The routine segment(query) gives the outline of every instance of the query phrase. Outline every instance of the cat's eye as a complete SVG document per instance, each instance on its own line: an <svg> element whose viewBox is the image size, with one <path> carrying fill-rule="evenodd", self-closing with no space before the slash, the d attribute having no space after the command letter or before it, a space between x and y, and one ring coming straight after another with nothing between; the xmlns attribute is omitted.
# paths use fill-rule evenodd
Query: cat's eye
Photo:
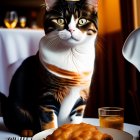
<svg viewBox="0 0 140 140"><path fill-rule="evenodd" d="M62 25L63 23L64 25L64 19L60 18L61 19L57 19L58 24Z"/></svg>
<svg viewBox="0 0 140 140"><path fill-rule="evenodd" d="M82 26L86 24L87 22L88 24L88 20L84 18L81 18L81 20L80 18L78 22L79 26Z"/></svg>
<svg viewBox="0 0 140 140"><path fill-rule="evenodd" d="M63 18L59 18L57 19L53 19L52 21L60 25L64 25L65 22Z"/></svg>

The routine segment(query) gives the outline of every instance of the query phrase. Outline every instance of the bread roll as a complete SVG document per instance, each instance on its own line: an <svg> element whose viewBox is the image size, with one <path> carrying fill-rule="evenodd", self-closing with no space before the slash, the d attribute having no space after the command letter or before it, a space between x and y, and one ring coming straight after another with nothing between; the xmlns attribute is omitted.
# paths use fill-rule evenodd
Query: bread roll
<svg viewBox="0 0 140 140"><path fill-rule="evenodd" d="M79 123L81 124L65 124L56 129L51 135L47 136L44 140L113 140L112 136L111 136L107 134L105 134L99 131L96 127L97 126L94 126L89 124L83 123Z"/></svg>

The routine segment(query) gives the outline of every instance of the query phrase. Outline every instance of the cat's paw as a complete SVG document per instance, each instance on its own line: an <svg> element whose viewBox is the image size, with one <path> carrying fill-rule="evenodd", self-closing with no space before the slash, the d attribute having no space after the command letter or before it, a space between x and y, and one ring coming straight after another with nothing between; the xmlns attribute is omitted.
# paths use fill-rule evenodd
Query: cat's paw
<svg viewBox="0 0 140 140"><path fill-rule="evenodd" d="M26 137L32 137L33 135L33 130L22 130L21 132L21 136Z"/></svg>

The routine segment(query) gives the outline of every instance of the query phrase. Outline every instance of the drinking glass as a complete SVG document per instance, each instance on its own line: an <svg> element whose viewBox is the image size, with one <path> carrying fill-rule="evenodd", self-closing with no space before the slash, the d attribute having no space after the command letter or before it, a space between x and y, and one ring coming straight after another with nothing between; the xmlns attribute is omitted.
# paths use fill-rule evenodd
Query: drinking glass
<svg viewBox="0 0 140 140"><path fill-rule="evenodd" d="M18 20L18 16L16 12L17 11L10 11L6 12L6 14L4 20L5 26L8 28L15 28L17 24Z"/></svg>
<svg viewBox="0 0 140 140"><path fill-rule="evenodd" d="M124 109L119 107L102 107L98 109L99 120L100 126L100 127L111 128L122 130L123 130L124 120Z"/></svg>
<svg viewBox="0 0 140 140"><path fill-rule="evenodd" d="M23 16L19 18L20 27L23 28L26 26L26 17Z"/></svg>

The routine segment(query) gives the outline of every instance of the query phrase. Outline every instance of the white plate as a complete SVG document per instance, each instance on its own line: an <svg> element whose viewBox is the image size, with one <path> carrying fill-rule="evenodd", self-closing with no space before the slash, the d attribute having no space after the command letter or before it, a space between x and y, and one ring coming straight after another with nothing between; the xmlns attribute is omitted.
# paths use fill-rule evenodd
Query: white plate
<svg viewBox="0 0 140 140"><path fill-rule="evenodd" d="M133 136L130 134L124 131L119 130L110 128L104 128L98 127L98 131L99 130L104 133L106 133L112 136L113 138L113 140L133 140Z"/></svg>
<svg viewBox="0 0 140 140"><path fill-rule="evenodd" d="M113 140L133 140L133 136L130 134L126 132L120 130L109 128L105 128L97 127L98 129L99 130L104 133L106 133L112 136L113 138ZM53 129L45 130L36 134L37 135L34 135L32 140L43 140L44 137L45 139L48 135L52 134L55 129L54 127Z"/></svg>
<svg viewBox="0 0 140 140"><path fill-rule="evenodd" d="M57 128L53 128L51 129L45 130L38 133L33 136L32 140L43 140L43 138L45 138L49 135L53 133L53 131Z"/></svg>

